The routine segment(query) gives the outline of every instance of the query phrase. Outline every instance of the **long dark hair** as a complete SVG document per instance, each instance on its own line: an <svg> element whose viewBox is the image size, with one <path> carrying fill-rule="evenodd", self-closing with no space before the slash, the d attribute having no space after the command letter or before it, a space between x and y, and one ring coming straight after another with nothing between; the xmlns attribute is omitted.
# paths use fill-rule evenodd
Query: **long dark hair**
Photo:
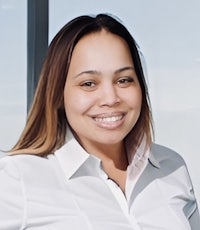
<svg viewBox="0 0 200 230"><path fill-rule="evenodd" d="M152 123L149 97L144 75L137 45L134 39L123 24L119 20L112 16L105 14L100 14L96 16L81 16L72 20L63 27L57 34L52 41L48 49L47 55L42 69L37 88L25 127L18 142L11 150L11 154L27 153L36 155L45 156L53 152L64 144L67 130L67 121L64 106L63 92L70 63L73 50L80 39L87 34L97 32L104 29L123 38L128 44L132 57L136 73L138 78L142 93L142 106L139 118L136 124L128 136L132 139L134 145L137 147L145 136L147 145L151 144L152 138Z"/></svg>

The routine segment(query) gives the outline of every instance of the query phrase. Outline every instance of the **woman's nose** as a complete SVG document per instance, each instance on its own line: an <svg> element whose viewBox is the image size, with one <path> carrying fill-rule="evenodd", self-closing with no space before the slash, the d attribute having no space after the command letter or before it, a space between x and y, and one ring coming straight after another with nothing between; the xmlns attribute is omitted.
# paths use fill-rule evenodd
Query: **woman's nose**
<svg viewBox="0 0 200 230"><path fill-rule="evenodd" d="M100 106L107 106L111 107L116 105L119 104L120 100L120 98L118 94L117 90L114 84L105 84L107 85L103 85L100 90L100 96L99 98L100 102Z"/></svg>

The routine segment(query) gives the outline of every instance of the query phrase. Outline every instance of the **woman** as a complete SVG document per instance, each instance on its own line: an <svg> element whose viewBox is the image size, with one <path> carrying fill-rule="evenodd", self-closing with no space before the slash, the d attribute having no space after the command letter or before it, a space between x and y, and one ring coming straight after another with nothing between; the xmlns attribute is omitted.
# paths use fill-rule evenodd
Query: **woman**
<svg viewBox="0 0 200 230"><path fill-rule="evenodd" d="M116 19L108 15L100 14L95 17L85 16L78 17L68 23L60 30L51 43L44 63L32 106L23 132L19 140L10 153L0 161L0 177L1 185L0 208L0 229L12 230L21 229L35 229L112 230L148 230L152 229L183 230L199 230L199 216L191 182L183 159L176 153L166 148L152 143L152 127L150 105L144 76L142 56L136 43L125 27Z"/></svg>

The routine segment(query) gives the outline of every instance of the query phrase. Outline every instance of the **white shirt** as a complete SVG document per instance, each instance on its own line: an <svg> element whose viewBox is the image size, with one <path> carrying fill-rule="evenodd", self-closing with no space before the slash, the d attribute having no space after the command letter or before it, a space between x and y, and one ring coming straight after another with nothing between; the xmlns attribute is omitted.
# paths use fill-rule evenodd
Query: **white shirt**
<svg viewBox="0 0 200 230"><path fill-rule="evenodd" d="M20 229L35 230L148 230L200 230L200 225L199 216L191 182L184 162L180 156L167 148L153 144L151 151L144 152L144 148L142 144L132 160L130 153L130 162L127 172L126 190L124 195L118 185L108 178L101 166L101 161L97 158L85 152L73 136L68 136L67 143L60 149L46 158L28 155L21 155L1 158L0 163L0 230L16 230Z"/></svg>

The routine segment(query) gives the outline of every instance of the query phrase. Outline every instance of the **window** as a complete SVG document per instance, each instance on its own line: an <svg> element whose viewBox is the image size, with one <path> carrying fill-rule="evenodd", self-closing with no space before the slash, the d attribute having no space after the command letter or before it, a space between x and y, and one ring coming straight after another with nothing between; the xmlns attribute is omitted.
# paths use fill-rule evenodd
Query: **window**
<svg viewBox="0 0 200 230"><path fill-rule="evenodd" d="M0 43L0 112L0 149L7 150L11 148L16 142L21 132L25 122L27 112L26 97L26 88L27 84L26 75L26 64L27 32L27 1L25 0L18 1L12 0L2 0L0 3L0 26L1 30Z"/></svg>

